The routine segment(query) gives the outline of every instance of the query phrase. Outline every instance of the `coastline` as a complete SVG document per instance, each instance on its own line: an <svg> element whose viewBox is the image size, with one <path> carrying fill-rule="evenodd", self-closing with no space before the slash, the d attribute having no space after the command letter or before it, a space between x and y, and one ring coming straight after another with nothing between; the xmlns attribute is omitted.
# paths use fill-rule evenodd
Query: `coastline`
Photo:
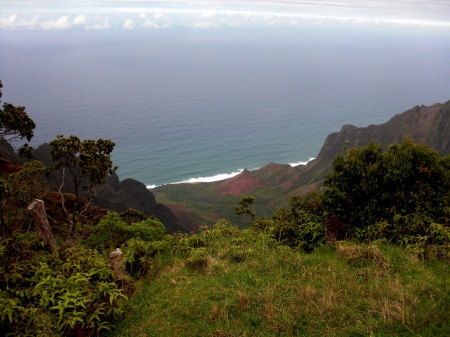
<svg viewBox="0 0 450 337"><path fill-rule="evenodd" d="M191 184L211 182L219 181L231 178L243 172L246 169L238 169L230 173L220 173L215 175L204 177L195 177L189 178L183 181L176 182L159 185L146 185L148 190L153 190L153 189L161 186L179 184ZM295 167L301 165L305 165L316 158L310 158L306 161L303 161L286 164L292 166L290 167ZM253 169L249 170L252 171L260 169L260 167Z"/></svg>

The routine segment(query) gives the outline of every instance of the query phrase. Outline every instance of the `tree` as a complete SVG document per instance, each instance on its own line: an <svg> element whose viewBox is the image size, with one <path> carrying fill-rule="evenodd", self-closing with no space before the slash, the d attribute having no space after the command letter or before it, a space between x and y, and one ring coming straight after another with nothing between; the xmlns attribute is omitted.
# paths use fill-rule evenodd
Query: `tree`
<svg viewBox="0 0 450 337"><path fill-rule="evenodd" d="M450 203L450 156L442 157L427 145L415 143L410 140L404 140L402 144L396 144L391 146L383 153L381 146L373 143L363 148L353 148L346 153L337 156L333 162L333 171L326 178L324 184L326 188L324 195L325 206L330 216L335 216L351 228L364 228L382 221L394 223L398 218L412 216L416 219L418 215L435 221L447 217Z"/></svg>
<svg viewBox="0 0 450 337"><path fill-rule="evenodd" d="M243 196L239 201L239 205L235 207L235 214L238 219L241 220L245 221L245 218L249 217L251 223L258 219L255 212L253 208L255 201L255 199L251 196Z"/></svg>
<svg viewBox="0 0 450 337"><path fill-rule="evenodd" d="M6 228L6 222L13 223L12 219L19 219L22 210L19 206L21 201L26 199L24 195L33 190L34 183L30 181L26 182L21 186L21 179L25 180L30 171L24 168L22 174L18 173L14 174L12 178L3 173L0 179L0 223L1 231L3 236L8 232L14 232L17 228ZM29 142L33 136L33 131L36 125L29 117L25 111L25 107L17 107L8 103L4 103L2 109L0 109L0 141L3 151L9 153L16 158L11 142L15 140L25 139ZM19 150L20 155L29 157L31 153L32 148L25 144ZM0 79L0 103L1 103L3 83ZM36 183L40 180L34 174L33 178ZM21 223L16 221L13 227L21 227L17 223Z"/></svg>
<svg viewBox="0 0 450 337"><path fill-rule="evenodd" d="M337 155L333 162L333 171L325 179L324 185L327 188L324 195L325 206L332 217L334 215L348 225L353 225L358 227L363 223L370 223L375 221L381 217L380 203L384 192L384 188L382 184L384 173L382 166L383 149L379 144L371 143L363 148L353 148L342 154Z"/></svg>
<svg viewBox="0 0 450 337"><path fill-rule="evenodd" d="M90 202L95 196L98 188L104 181L108 174L113 174L118 167L114 167L111 158L111 154L116 144L110 140L101 139L95 140L86 140L82 141L77 137L72 135L67 138L62 135L58 135L56 139L50 142L51 148L51 158L56 162L56 166L61 172L61 183L59 190L61 197L63 209L67 216L68 213L64 206L64 199L62 191L66 180L66 169L69 174L68 178L72 184L73 191L77 199L83 198L86 202L82 212L86 209ZM76 234L75 227L75 214L73 214L72 220L68 219L70 223L70 234Z"/></svg>
<svg viewBox="0 0 450 337"><path fill-rule="evenodd" d="M25 139L29 142L34 134L34 130L36 126L33 120L29 117L25 111L25 107L19 106L15 106L9 103L3 103L3 109L0 109L0 138L5 139L9 143L14 140L18 140ZM20 151L21 154L30 154L30 150L27 144ZM0 80L0 99L2 98L2 94L1 90L4 86Z"/></svg>

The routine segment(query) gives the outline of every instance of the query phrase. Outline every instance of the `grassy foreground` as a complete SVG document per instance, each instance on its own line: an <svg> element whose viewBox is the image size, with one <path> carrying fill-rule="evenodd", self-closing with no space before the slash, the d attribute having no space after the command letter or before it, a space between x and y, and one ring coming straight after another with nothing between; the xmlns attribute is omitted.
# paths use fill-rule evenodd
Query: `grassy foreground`
<svg viewBox="0 0 450 337"><path fill-rule="evenodd" d="M312 254L306 254L278 244L263 233L229 227L217 227L188 238L180 238L171 253L167 252L156 256L149 275L138 283L135 295L125 309L127 313L109 336L328 336L450 336L450 266L448 261L424 262L410 255L403 249L391 246L358 244L343 242L317 249Z"/></svg>

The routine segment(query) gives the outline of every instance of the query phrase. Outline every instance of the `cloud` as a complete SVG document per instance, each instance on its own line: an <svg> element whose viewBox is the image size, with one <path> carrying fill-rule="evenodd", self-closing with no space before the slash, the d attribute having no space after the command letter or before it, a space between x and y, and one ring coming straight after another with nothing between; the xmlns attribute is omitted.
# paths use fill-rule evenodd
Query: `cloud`
<svg viewBox="0 0 450 337"><path fill-rule="evenodd" d="M94 24L91 26L89 27L95 30L99 30L108 29L112 28L112 26L109 22L108 19L105 19L104 21Z"/></svg>
<svg viewBox="0 0 450 337"><path fill-rule="evenodd" d="M162 19L166 17L165 13L163 11L159 10L154 13L154 18L157 19Z"/></svg>
<svg viewBox="0 0 450 337"><path fill-rule="evenodd" d="M212 22L196 22L194 23L186 25L191 28L198 28L202 29L207 28L214 28L218 27L218 25Z"/></svg>
<svg viewBox="0 0 450 337"><path fill-rule="evenodd" d="M147 20L143 23L143 27L145 28L149 28L158 29L163 28L160 25L152 21L148 20Z"/></svg>
<svg viewBox="0 0 450 337"><path fill-rule="evenodd" d="M134 29L135 27L135 25L133 21L134 20L128 19L124 21L123 28L126 29Z"/></svg>
<svg viewBox="0 0 450 337"><path fill-rule="evenodd" d="M369 0L362 2L358 0L283 0L277 1L245 0L169 0L162 2L147 0L126 1L120 0L91 0L87 1L63 0L29 0L25 6L21 0L3 0L8 4L0 17L0 28L9 29L66 29L84 27L88 29L103 29L116 28L131 29L139 27L144 28L187 27L197 28L251 26L287 26L328 24L353 25L374 25L441 28L450 29L450 20L446 14L450 12L450 2L441 0L404 0L395 2L388 0ZM111 19L103 20L106 15ZM60 1L64 4L59 6Z"/></svg>
<svg viewBox="0 0 450 337"><path fill-rule="evenodd" d="M38 27L40 23L40 20L38 16L34 16L30 18L26 19L22 19L15 13L11 13L13 14L1 16L0 19L0 28L6 29L23 28L28 29L32 29Z"/></svg>
<svg viewBox="0 0 450 337"><path fill-rule="evenodd" d="M217 14L217 10L213 9L214 10L208 10L201 12L200 17L202 18L206 18L213 19Z"/></svg>
<svg viewBox="0 0 450 337"><path fill-rule="evenodd" d="M69 17L65 15L66 16L62 16L55 20L47 20L41 23L40 27L45 30L62 30L71 28L71 24L69 20Z"/></svg>
<svg viewBox="0 0 450 337"><path fill-rule="evenodd" d="M17 17L17 14L15 13L9 15L0 17L0 27L3 28L9 28L14 27Z"/></svg>
<svg viewBox="0 0 450 337"><path fill-rule="evenodd" d="M87 21L87 16L85 15L78 15L78 16L74 18L73 23L75 25L86 25Z"/></svg>

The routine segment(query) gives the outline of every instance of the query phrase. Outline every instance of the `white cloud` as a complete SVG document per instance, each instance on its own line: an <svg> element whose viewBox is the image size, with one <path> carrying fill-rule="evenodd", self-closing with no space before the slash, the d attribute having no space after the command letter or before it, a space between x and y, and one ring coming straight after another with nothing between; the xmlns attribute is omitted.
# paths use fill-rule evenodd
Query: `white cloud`
<svg viewBox="0 0 450 337"><path fill-rule="evenodd" d="M16 13L13 13L13 14L1 16L0 19L0 29L3 28L9 29L18 28L32 29L38 27L39 23L39 17L35 16L31 18L25 19L20 18Z"/></svg>
<svg viewBox="0 0 450 337"><path fill-rule="evenodd" d="M148 0L125 1L121 0L29 0L26 5L20 0L0 0L7 3L10 13L3 9L0 18L0 28L9 29L68 29L83 26L89 29L100 29L119 28L130 29L138 27L152 28L181 27L207 28L211 27L252 26L270 25L285 26L329 24L364 25L379 25L441 28L450 29L450 20L446 14L450 11L450 1L438 0L404 0L400 1L380 0L368 0L364 2L357 0L294 0L290 1L258 0L170 0L163 2ZM109 19L103 20L107 14Z"/></svg>
<svg viewBox="0 0 450 337"><path fill-rule="evenodd" d="M108 29L112 28L112 26L107 19L99 23L93 24L90 28L97 30Z"/></svg>
<svg viewBox="0 0 450 337"><path fill-rule="evenodd" d="M143 27L148 28L158 29L163 28L160 25L152 21L148 20L147 20L143 23Z"/></svg>
<svg viewBox="0 0 450 337"><path fill-rule="evenodd" d="M216 17L217 12L214 8L213 10L208 10L201 13L200 16L202 18L208 18L212 19L212 18Z"/></svg>
<svg viewBox="0 0 450 337"><path fill-rule="evenodd" d="M17 18L17 14L15 13L13 13L8 16L4 16L0 17L0 27L3 28L9 28L14 27L15 22Z"/></svg>
<svg viewBox="0 0 450 337"><path fill-rule="evenodd" d="M166 17L166 15L160 10L156 11L154 14L154 18L157 19L162 19Z"/></svg>
<svg viewBox="0 0 450 337"><path fill-rule="evenodd" d="M86 25L87 21L87 16L83 14L84 15L78 15L78 16L74 18L73 23L75 25Z"/></svg>
<svg viewBox="0 0 450 337"><path fill-rule="evenodd" d="M67 29L71 28L71 24L68 16L62 16L55 20L47 20L41 23L40 27L45 30L60 30Z"/></svg>
<svg viewBox="0 0 450 337"><path fill-rule="evenodd" d="M135 25L133 21L134 20L128 19L124 21L123 28L126 29L134 29L135 27Z"/></svg>
<svg viewBox="0 0 450 337"><path fill-rule="evenodd" d="M217 24L215 24L211 22L196 22L194 23L186 25L191 28L213 28L218 27Z"/></svg>

